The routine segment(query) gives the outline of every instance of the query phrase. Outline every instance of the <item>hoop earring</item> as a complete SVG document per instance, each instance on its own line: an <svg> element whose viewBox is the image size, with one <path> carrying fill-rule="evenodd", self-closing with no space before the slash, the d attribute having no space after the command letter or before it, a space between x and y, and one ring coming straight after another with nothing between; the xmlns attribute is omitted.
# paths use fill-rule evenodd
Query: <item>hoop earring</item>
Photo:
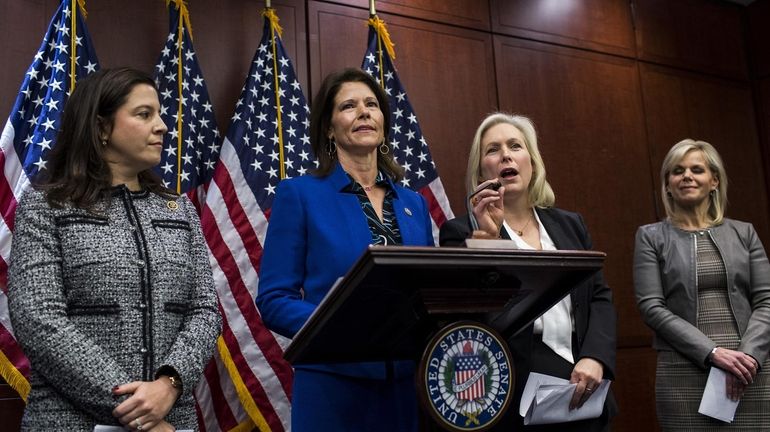
<svg viewBox="0 0 770 432"><path fill-rule="evenodd" d="M102 146L105 147L106 147L108 143L107 140L102 140L101 143Z"/></svg>
<svg viewBox="0 0 770 432"><path fill-rule="evenodd" d="M390 149L387 145L384 140L383 141L379 147L378 146L379 152L383 155L387 155L389 152L390 154Z"/></svg>
<svg viewBox="0 0 770 432"><path fill-rule="evenodd" d="M331 137L328 143L327 148L327 153L329 157L329 158L333 159L336 154L337 150L336 142L333 137Z"/></svg>

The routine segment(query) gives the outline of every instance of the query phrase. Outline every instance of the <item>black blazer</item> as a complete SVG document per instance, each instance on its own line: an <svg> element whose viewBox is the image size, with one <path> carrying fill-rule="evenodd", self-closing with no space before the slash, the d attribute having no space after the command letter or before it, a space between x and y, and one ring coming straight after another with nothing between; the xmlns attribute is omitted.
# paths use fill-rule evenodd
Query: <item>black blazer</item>
<svg viewBox="0 0 770 432"><path fill-rule="evenodd" d="M571 294L576 336L578 346L572 350L577 353L576 361L584 357L596 359L604 365L604 378L614 380L616 361L616 314L612 301L611 291L605 282L601 271L574 289ZM582 218L579 214L554 208L535 208L544 227L558 250L592 250L592 242ZM531 368L530 357L532 343L533 325L508 340L514 358L516 373L516 393L515 404L508 409L518 411L518 401ZM468 221L468 216L464 215L446 222L441 226L439 245L444 246L462 246L465 239L471 237L471 231ZM501 228L500 234L502 238L510 239L505 229ZM616 411L613 400L610 404L610 411Z"/></svg>

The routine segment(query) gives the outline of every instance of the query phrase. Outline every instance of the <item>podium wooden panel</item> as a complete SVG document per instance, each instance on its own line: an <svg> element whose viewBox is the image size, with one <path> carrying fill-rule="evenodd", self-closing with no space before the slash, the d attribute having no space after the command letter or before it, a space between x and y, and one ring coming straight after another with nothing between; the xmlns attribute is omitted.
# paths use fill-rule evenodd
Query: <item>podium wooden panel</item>
<svg viewBox="0 0 770 432"><path fill-rule="evenodd" d="M491 249L371 246L331 290L286 350L284 356L294 364L398 360L419 358L429 337L438 329L438 325L455 319L472 319L487 323L507 337L524 328L566 295L577 285L601 269L605 253L590 251L534 251Z"/></svg>

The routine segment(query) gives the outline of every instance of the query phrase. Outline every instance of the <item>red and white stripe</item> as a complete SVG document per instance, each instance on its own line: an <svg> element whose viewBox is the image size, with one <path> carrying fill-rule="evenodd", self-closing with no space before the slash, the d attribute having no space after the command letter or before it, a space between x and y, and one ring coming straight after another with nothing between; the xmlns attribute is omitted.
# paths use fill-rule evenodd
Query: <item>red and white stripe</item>
<svg viewBox="0 0 770 432"><path fill-rule="evenodd" d="M207 193L206 204L201 215L202 227L209 249L215 284L224 321L223 333L220 339L220 349L223 345L237 371L236 382L240 381L254 403L250 408L250 400L242 401L220 351L206 370L196 393L200 411L207 431L227 430L250 419L260 430L275 431L290 430L290 397L293 372L290 366L282 357L283 352L277 337L264 326L254 302L258 280L258 272L267 225L267 219L247 184L234 146L226 138L222 147L220 159Z"/></svg>
<svg viewBox="0 0 770 432"><path fill-rule="evenodd" d="M485 384L483 374L469 387L456 395L457 399L472 400L484 397L485 393ZM477 370L469 370L467 371L459 371L455 373L456 381L458 385L464 383L473 377L477 372Z"/></svg>
<svg viewBox="0 0 770 432"><path fill-rule="evenodd" d="M442 183L439 176L417 192L425 198L428 204L428 208L432 221L433 235L435 244L438 245L439 237L439 229L441 225L448 220L454 218L449 201Z"/></svg>
<svg viewBox="0 0 770 432"><path fill-rule="evenodd" d="M3 175L0 179L0 370L5 378L25 399L29 391L29 383L27 379L30 369L29 362L23 353L14 336L9 314L7 294L7 274L10 255L16 206L21 195L31 186L15 151L13 143L15 132L10 120L8 120L0 137L0 163L3 167Z"/></svg>

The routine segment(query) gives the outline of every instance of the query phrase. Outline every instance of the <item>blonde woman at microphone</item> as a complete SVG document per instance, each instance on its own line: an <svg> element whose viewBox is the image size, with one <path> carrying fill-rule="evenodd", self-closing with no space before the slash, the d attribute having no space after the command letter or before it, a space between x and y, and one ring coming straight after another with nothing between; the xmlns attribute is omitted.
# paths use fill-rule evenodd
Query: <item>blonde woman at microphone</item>
<svg viewBox="0 0 770 432"><path fill-rule="evenodd" d="M440 244L444 246L459 246L468 238L502 238L515 242L519 249L549 250L566 249L572 250L591 249L593 244L580 214L554 208L555 196L546 179L545 167L538 149L536 132L532 121L526 117L496 112L485 118L477 130L470 150L466 182L470 201L468 214L449 221L440 228ZM574 289L571 295L564 298L527 328L508 340L516 367L516 387L512 407L493 430L509 430L600 431L609 430L609 423L617 408L611 393L607 398L602 415L598 418L559 424L524 427L517 409L529 372L537 372L567 379L577 384L571 403L571 409L580 408L591 396L603 379L614 379L616 335L616 315L610 290L604 281L602 274L598 274ZM502 185L498 188L492 187L498 182Z"/></svg>

